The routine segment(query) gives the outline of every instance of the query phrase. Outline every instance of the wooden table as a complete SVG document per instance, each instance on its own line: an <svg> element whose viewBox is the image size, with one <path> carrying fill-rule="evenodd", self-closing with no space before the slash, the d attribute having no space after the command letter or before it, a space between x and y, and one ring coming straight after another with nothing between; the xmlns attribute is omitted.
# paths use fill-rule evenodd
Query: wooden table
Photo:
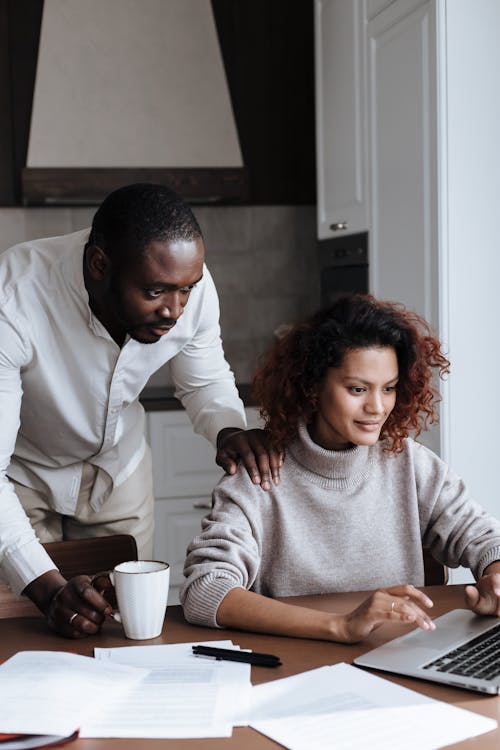
<svg viewBox="0 0 500 750"><path fill-rule="evenodd" d="M252 666L252 682L256 684L291 675L310 669L343 661L350 663L358 655L406 631L407 627L388 624L381 627L363 644L347 645L310 640L279 637L225 630L211 630L186 624L180 607L169 607L163 633L156 639L146 642L154 644L213 640L230 638L241 647L279 655L284 665L276 669ZM113 647L140 643L124 639L120 626L113 622L106 623L101 634L95 637L76 641L67 640L48 631L43 618L0 619L0 660L4 660L20 650L69 650L92 657L94 646ZM232 738L179 740L111 739L84 739L70 745L75 750L157 750L249 750L277 750L278 745L250 728L235 728ZM392 676L387 673L378 673L384 677L428 696L495 718L500 723L500 697L490 697L455 688L442 686L415 679ZM357 593L312 597L294 597L294 603L303 604L320 610L342 612L351 610L365 595ZM435 603L433 612L435 616L464 605L463 586L444 586L425 589ZM497 750L500 746L500 728L498 730L450 747L471 750ZM68 690L72 682L68 679Z"/></svg>

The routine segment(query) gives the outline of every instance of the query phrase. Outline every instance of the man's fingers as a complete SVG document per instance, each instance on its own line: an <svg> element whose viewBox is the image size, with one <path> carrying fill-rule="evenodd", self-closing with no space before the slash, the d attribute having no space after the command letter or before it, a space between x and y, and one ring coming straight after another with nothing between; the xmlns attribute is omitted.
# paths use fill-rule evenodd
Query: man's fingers
<svg viewBox="0 0 500 750"><path fill-rule="evenodd" d="M48 614L49 625L63 635L74 638L97 633L101 626L107 612L111 612L111 606L92 585L91 579L87 576L79 576L72 579L61 589L57 593L51 602Z"/></svg>

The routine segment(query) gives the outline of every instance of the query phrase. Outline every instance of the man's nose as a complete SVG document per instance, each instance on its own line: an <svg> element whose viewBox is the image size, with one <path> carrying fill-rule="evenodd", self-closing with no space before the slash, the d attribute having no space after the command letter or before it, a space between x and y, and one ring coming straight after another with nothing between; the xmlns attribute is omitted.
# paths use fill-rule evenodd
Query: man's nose
<svg viewBox="0 0 500 750"><path fill-rule="evenodd" d="M166 300L163 300L159 311L162 317L176 320L183 314L183 306L180 294L178 293L171 293Z"/></svg>

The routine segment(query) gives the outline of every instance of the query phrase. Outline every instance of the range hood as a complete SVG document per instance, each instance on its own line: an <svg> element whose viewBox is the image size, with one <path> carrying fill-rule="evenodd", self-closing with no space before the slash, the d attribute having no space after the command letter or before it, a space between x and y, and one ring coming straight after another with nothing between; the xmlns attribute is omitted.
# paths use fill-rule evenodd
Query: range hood
<svg viewBox="0 0 500 750"><path fill-rule="evenodd" d="M26 205L97 203L113 188L134 181L167 182L189 200L209 202L245 199L247 180L210 0L45 0L43 12L27 160L23 175L23 200Z"/></svg>

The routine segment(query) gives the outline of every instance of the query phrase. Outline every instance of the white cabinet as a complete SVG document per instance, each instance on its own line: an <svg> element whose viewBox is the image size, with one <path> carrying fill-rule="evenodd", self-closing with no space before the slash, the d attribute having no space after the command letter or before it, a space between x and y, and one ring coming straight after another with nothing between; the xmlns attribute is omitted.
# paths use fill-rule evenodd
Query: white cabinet
<svg viewBox="0 0 500 750"><path fill-rule="evenodd" d="M353 91L364 89L367 148L363 167L367 176L370 290L378 297L399 300L426 317L442 339L452 363L452 373L442 389L443 401L440 431L427 440L466 482L473 497L492 513L500 518L496 471L499 407L489 388L478 386L482 373L500 373L500 349L498 341L498 280L500 276L500 226L498 220L498 176L500 172L500 43L500 2L491 0L366 0L362 37L366 69L359 69ZM339 73L352 69L353 50L338 45L338 30L346 21L347 9L360 3L316 1L317 9L328 5L330 14L316 31L319 71L318 97L327 80L322 66L330 66L324 50L335 46ZM338 134L324 129L323 105L320 101L318 174L324 174ZM321 179L318 200L328 206L329 182ZM342 189L343 171L339 168L330 178L339 181L332 193ZM360 125L356 112L348 111L354 133ZM326 101L335 91L335 79L324 94Z"/></svg>
<svg viewBox="0 0 500 750"><path fill-rule="evenodd" d="M171 564L169 604L178 604L178 594L183 581L183 567L187 545L199 531L201 520L211 508L211 492L224 472L215 463L215 450L206 439L194 433L192 425L184 410L148 412L148 429L153 461L153 479L155 498L155 523L154 556ZM257 408L246 408L248 427L259 427L259 416Z"/></svg>
<svg viewBox="0 0 500 750"><path fill-rule="evenodd" d="M438 306L437 200L437 139L436 10L434 1L397 0L367 24L366 38L369 74L367 118L369 138L370 208L370 288L378 297L403 300L407 306L420 312L437 329L439 321Z"/></svg>
<svg viewBox="0 0 500 750"><path fill-rule="evenodd" d="M364 36L364 0L315 0L316 109L317 173L317 216L318 238L323 239L367 230L366 180L366 150L364 76L365 59Z"/></svg>

